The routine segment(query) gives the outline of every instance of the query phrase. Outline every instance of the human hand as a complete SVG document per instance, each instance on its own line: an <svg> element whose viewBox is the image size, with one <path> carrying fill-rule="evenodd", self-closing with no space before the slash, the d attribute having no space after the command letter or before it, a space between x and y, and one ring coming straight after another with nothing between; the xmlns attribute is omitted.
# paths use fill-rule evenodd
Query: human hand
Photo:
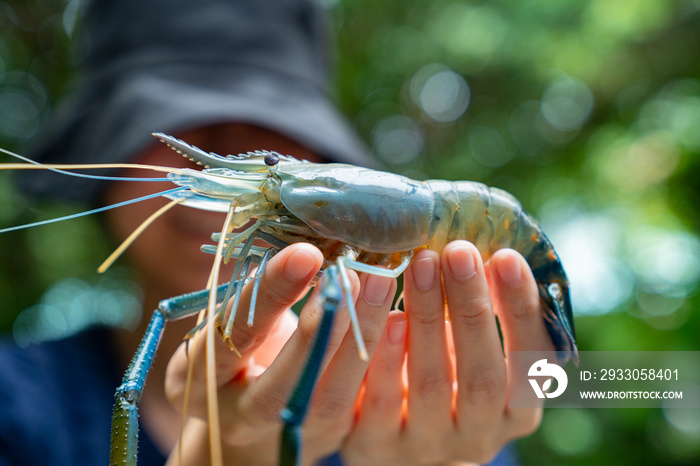
<svg viewBox="0 0 700 466"><path fill-rule="evenodd" d="M463 461L481 463L490 461L509 440L532 433L539 425L543 408L508 408L507 399L532 389L526 382L513 379L516 368L508 365L502 351L495 315L499 318L506 351L554 350L541 315L537 285L525 260L514 250L501 250L495 253L485 268L476 247L465 241L456 241L446 246L440 255L435 251L422 250L417 253L405 275L405 314L397 311L390 314L385 332L367 373L364 397L359 408L355 426L342 450L343 458L348 465L402 465L443 464ZM403 377L404 355L407 357L407 381ZM449 313L449 321L445 322L445 302ZM441 270L444 283L444 297L440 276Z"/></svg>
<svg viewBox="0 0 700 466"><path fill-rule="evenodd" d="M309 244L294 244L274 256L268 264L260 285L254 327L247 327L245 311L237 314L231 338L243 357L234 355L220 339L216 336L216 365L221 431L225 462L235 464L276 464L281 427L279 417L302 370L322 315L316 290L302 310L297 326L296 316L288 309L306 291L310 281L322 265L323 257L319 250ZM359 359L346 310L342 309L337 314L321 374L303 430L304 463L308 464L337 450L351 429L355 400L368 364ZM204 353L202 349L205 336L203 331L190 343L189 358L194 360L191 390L187 407L188 417L182 440L183 464L207 464L209 459ZM360 279L350 270L358 316L366 346L371 356L377 346L397 287L394 280L366 275ZM182 410L187 377L188 359L182 345L171 359L166 378L166 395L176 409ZM243 291L240 309L247 309L252 287L250 283ZM178 451L176 447L169 460L169 464L177 464Z"/></svg>

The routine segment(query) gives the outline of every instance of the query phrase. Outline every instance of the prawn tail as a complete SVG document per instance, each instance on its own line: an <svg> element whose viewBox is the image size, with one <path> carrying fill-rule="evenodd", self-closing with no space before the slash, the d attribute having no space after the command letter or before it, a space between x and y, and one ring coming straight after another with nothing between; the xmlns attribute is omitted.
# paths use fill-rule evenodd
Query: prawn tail
<svg viewBox="0 0 700 466"><path fill-rule="evenodd" d="M539 289L541 308L547 330L556 350L559 361L564 363L571 358L577 366L579 362L579 358L575 335L573 320L573 313L569 290L569 284L560 261L553 252L555 259L544 262L537 268L532 270Z"/></svg>
<svg viewBox="0 0 700 466"><path fill-rule="evenodd" d="M440 221L433 237L438 246L443 246L452 240L462 238L473 242L486 260L496 251L503 248L513 248L523 255L531 269L538 285L542 314L550 337L558 354L558 359L562 362L572 359L578 365L578 354L573 323L573 314L567 278L560 260L550 242L534 219L524 211L518 200L505 191L474 182L461 182L451 183L431 180L430 185L440 202L436 208L436 218L451 219L446 222Z"/></svg>
<svg viewBox="0 0 700 466"><path fill-rule="evenodd" d="M495 188L489 188L489 217L494 231L489 247L489 251L495 251L504 247L511 247L519 251L528 262L538 286L542 313L548 332L558 354L559 362L564 363L572 358L578 366L579 360L573 322L573 313L569 290L569 283L561 262L551 242L534 219L526 212L515 198L506 192Z"/></svg>

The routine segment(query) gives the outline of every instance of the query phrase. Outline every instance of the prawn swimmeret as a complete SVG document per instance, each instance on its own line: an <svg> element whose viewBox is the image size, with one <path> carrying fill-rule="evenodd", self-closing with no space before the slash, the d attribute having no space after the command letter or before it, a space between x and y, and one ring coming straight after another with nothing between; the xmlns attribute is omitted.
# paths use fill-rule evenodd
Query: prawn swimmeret
<svg viewBox="0 0 700 466"><path fill-rule="evenodd" d="M535 221L522 208L519 202L507 192L475 182L434 180L416 181L399 175L338 163L318 164L268 151L259 151L237 156L208 153L168 135L155 133L156 137L184 156L206 167L202 170L160 168L177 187L159 194L172 200L171 205L180 204L204 210L228 212L222 232L211 235L217 245L203 245L202 250L216 255L209 289L162 301L155 312L148 330L116 394L112 432L112 464L136 464L137 436L137 407L143 386L166 321L193 315L206 307L208 318L201 321L194 331L215 324L233 351L236 345L230 337L243 285L253 281L253 291L248 313L248 325L253 325L257 289L269 258L288 244L307 241L319 248L324 256L325 277L320 282L324 314L317 338L299 382L282 416L284 424L280 463L296 464L300 457L299 433L318 373L334 312L342 301L346 302L361 359L368 357L354 311L347 269L397 278L407 267L415 250L424 246L439 251L452 240L463 239L473 242L486 260L500 248L513 248L524 256L532 270L539 289L542 315L551 339L562 360L571 358L578 362L567 278L552 245ZM217 287L219 263L233 257L237 262L231 282ZM43 166L12 153L30 164L13 164L13 168L37 167L60 171L94 166ZM101 266L103 271L134 238L135 233ZM231 299L234 303L224 323L225 306ZM207 348L213 348L213 332L207 332ZM215 415L210 409L210 423L218 425ZM257 264L257 271L249 277L251 264ZM212 365L213 357L207 350L207 362ZM214 398L217 391L212 387L207 393ZM232 231L250 223L241 233ZM216 387L215 380L209 379L208 386ZM213 461L221 457L212 451Z"/></svg>

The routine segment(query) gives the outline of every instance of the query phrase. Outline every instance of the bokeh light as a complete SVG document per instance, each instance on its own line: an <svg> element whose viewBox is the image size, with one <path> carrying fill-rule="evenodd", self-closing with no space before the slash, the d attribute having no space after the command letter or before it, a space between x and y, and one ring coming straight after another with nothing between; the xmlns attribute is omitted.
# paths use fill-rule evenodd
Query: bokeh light
<svg viewBox="0 0 700 466"><path fill-rule="evenodd" d="M484 126L476 126L471 129L469 136L469 146L473 157L481 164L490 167L498 167L507 163L514 156L514 150L508 145L499 131L493 128Z"/></svg>
<svg viewBox="0 0 700 466"><path fill-rule="evenodd" d="M630 263L641 284L645 289L671 296L684 296L692 290L700 279L700 241L696 236L689 233L668 231L644 228L637 230L629 240L630 252L629 250Z"/></svg>
<svg viewBox="0 0 700 466"><path fill-rule="evenodd" d="M523 155L528 156L538 155L546 146L547 142L540 131L537 124L537 120L542 118L541 111L541 106L539 101L529 101L520 104L514 109L509 118L508 123L508 131L510 136L514 141Z"/></svg>
<svg viewBox="0 0 700 466"><path fill-rule="evenodd" d="M587 456L596 450L602 442L601 424L590 410L570 407L549 411L542 427L544 439L553 450L564 457L570 457Z"/></svg>
<svg viewBox="0 0 700 466"><path fill-rule="evenodd" d="M594 97L589 87L583 81L567 77L558 78L548 85L542 96L541 107L542 114L549 124L561 131L571 131L579 129L589 118L593 109Z"/></svg>
<svg viewBox="0 0 700 466"><path fill-rule="evenodd" d="M573 306L576 312L582 314L597 314L610 312L618 308L630 298L633 292L634 278L628 266L618 256L624 240L624 231L619 220L620 216L613 213L589 213L571 209L557 209L542 214L545 230L555 246L570 281Z"/></svg>
<svg viewBox="0 0 700 466"><path fill-rule="evenodd" d="M39 303L24 310L18 315L13 327L13 337L19 346L24 347L46 341L61 339L75 334L91 326L101 326L132 329L139 323L141 316L141 304L140 291L131 281L123 279L119 270L115 270L104 276L94 285L82 280L71 278L60 280L44 293Z"/></svg>
<svg viewBox="0 0 700 466"><path fill-rule="evenodd" d="M667 406L667 404L662 404L662 410L664 417L670 425L687 436L695 439L700 440L700 416L698 416L697 410L673 408ZM692 385L694 386L684 385L684 392L689 396L697 395L700 391L700 385Z"/></svg>
<svg viewBox="0 0 700 466"><path fill-rule="evenodd" d="M508 33L508 26L507 22L497 9L488 4L475 5L464 2L449 2L442 8L434 8L431 15L426 22L426 29L429 35L442 50L456 59L465 62L465 66L472 72L480 69L497 55Z"/></svg>
<svg viewBox="0 0 700 466"><path fill-rule="evenodd" d="M412 99L426 115L437 122L444 123L451 122L462 116L468 107L470 96L470 89L464 78L444 65L438 64L430 64L420 69L411 80L410 89Z"/></svg>
<svg viewBox="0 0 700 466"><path fill-rule="evenodd" d="M670 82L663 87L656 96L649 101L640 111L639 120L639 127L648 132L663 130L669 132L672 138L685 148L692 150L700 150L700 133L697 129L700 118L700 80L696 79L685 78Z"/></svg>
<svg viewBox="0 0 700 466"><path fill-rule="evenodd" d="M424 140L419 126L407 116L401 115L393 115L379 121L374 130L372 147L375 153L381 157L384 161L390 164L404 164L416 159L423 149Z"/></svg>
<svg viewBox="0 0 700 466"><path fill-rule="evenodd" d="M41 117L47 103L46 91L41 82L30 74L18 72L7 72L0 75L0 131L5 137L20 140L28 139L36 135L41 121Z"/></svg>

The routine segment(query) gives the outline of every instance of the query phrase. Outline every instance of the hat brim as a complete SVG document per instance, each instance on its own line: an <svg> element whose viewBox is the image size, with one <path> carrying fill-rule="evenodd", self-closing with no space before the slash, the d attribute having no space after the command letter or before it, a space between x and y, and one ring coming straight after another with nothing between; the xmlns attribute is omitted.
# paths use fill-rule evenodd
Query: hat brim
<svg viewBox="0 0 700 466"><path fill-rule="evenodd" d="M173 134L186 130L226 122L242 122L268 128L286 136L328 160L367 166L377 166L365 146L333 104L323 90L306 81L260 68L213 63L189 64L166 63L148 67L147 71L132 70L117 80L110 80L109 84L118 83L116 88L109 88L96 80L82 88L92 90L78 95L56 117L32 155L38 161L44 163L115 163L128 161L153 141L150 133L157 131ZM87 181L43 171L34 171L20 177L20 187L30 195L56 197L69 200L96 201L105 183Z"/></svg>

